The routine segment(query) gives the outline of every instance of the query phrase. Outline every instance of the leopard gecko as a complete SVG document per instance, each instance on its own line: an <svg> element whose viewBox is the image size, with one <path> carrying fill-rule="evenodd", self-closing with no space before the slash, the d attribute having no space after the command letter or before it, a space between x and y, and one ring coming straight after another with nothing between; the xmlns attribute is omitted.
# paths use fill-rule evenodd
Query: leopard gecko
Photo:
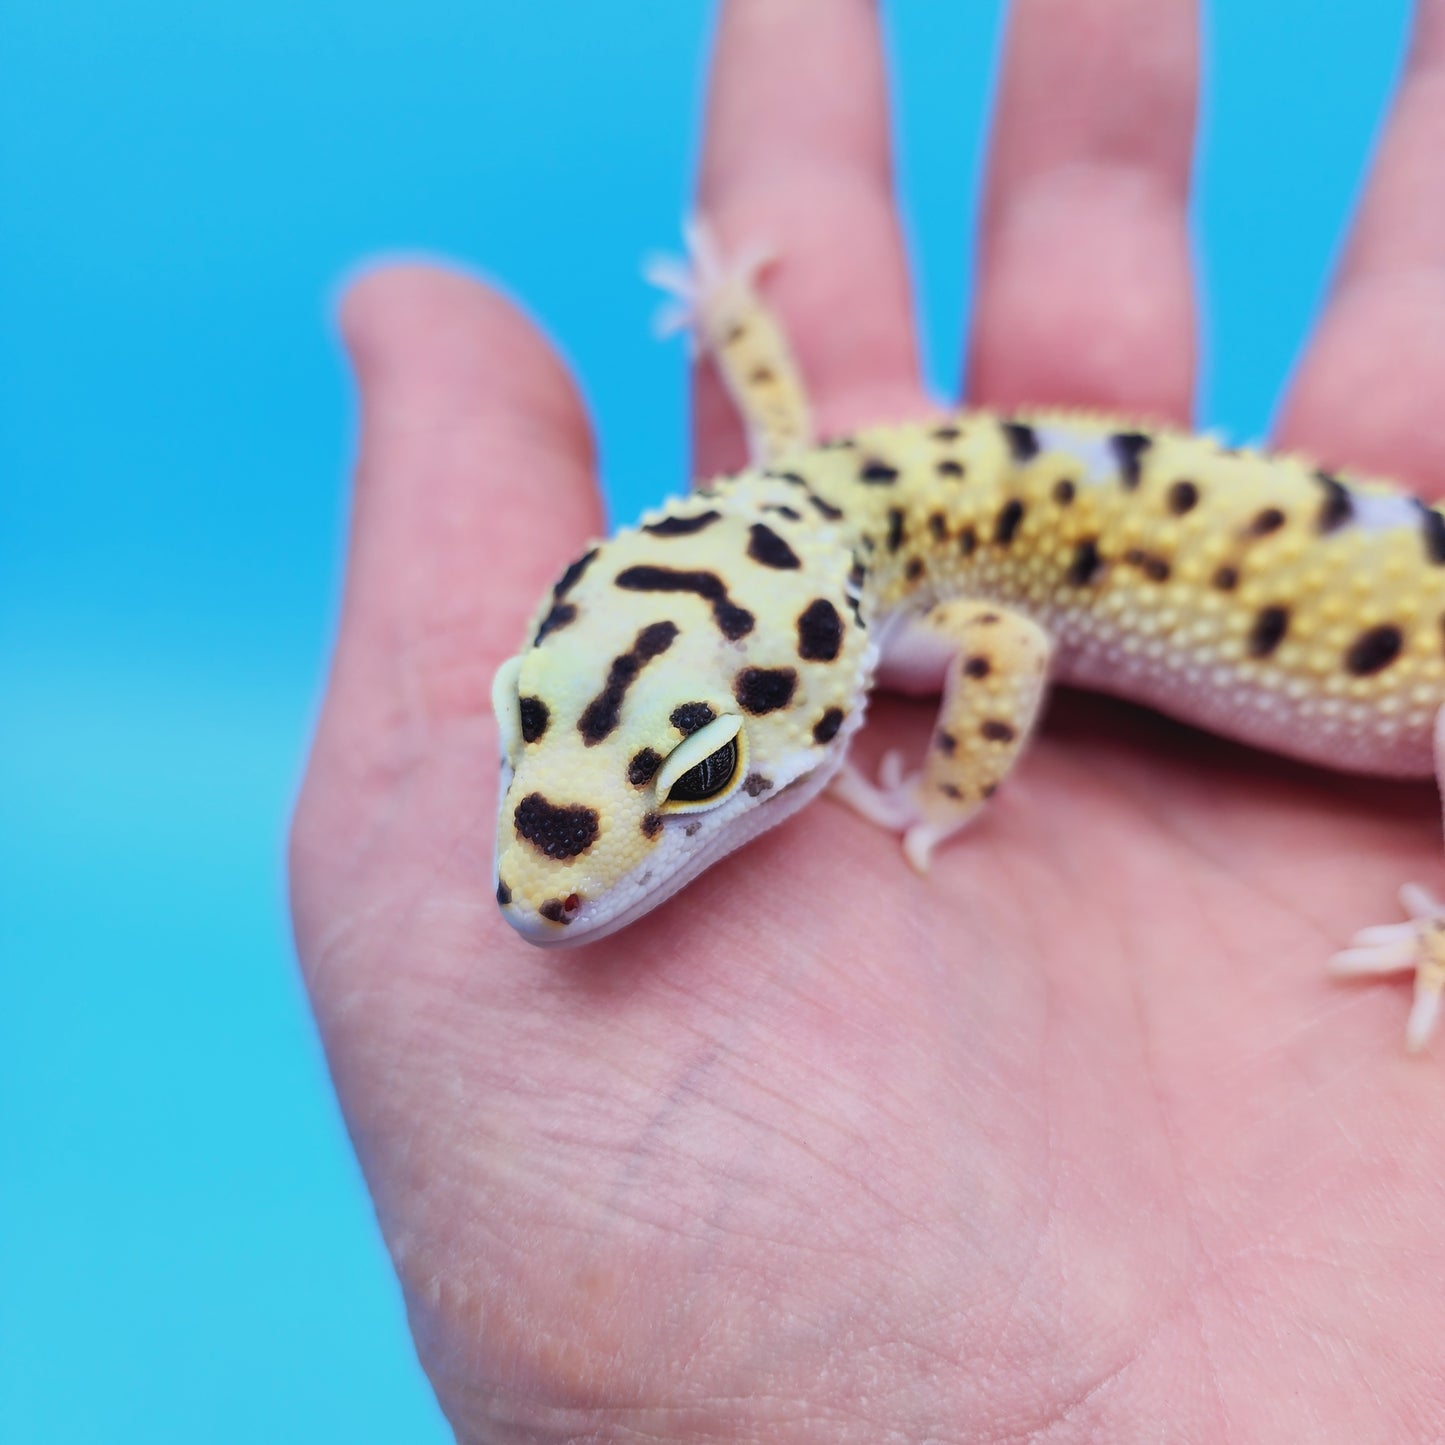
<svg viewBox="0 0 1445 1445"><path fill-rule="evenodd" d="M714 862L827 790L900 838L909 862L924 871L933 848L972 820L1017 763L1038 718L1049 679L1124 696L1234 739L1341 770L1401 777L1445 775L1445 512L1383 484L1180 431L1095 415L1044 409L1005 417L972 410L927 422L871 428L814 445L804 387L782 331L753 285L763 257L725 268L705 233L695 234L693 266L660 265L655 277L683 295L682 318L716 363L747 426L755 464L672 501L573 560L540 605L522 651L499 669L492 692L503 754L496 859L496 896L507 921L533 944L573 944L600 939L656 906ZM1445 908L1413 884L1400 894L1409 921L1366 929L1330 963L1337 974L1414 972L1415 992L1406 1042L1419 1049L1433 1031L1445 978ZM937 725L916 772L887 757L875 783L844 761L873 685L942 693Z"/></svg>

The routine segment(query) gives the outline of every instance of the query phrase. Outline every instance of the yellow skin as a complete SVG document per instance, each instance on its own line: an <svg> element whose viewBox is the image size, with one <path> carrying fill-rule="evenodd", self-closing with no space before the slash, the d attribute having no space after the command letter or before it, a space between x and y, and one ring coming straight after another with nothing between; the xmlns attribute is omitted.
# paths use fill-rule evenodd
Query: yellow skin
<svg viewBox="0 0 1445 1445"><path fill-rule="evenodd" d="M293 879L298 947L336 1087L401 1284L419 1355L461 1440L941 1440L1417 1441L1445 1436L1438 1363L1445 1326L1445 1122L1437 1064L1398 1056L1399 996L1319 978L1318 959L1364 919L1384 912L1401 877L1438 877L1440 824L1431 788L1334 775L1229 743L1127 704L1065 691L990 813L918 878L891 837L824 798L617 935L576 953L539 953L504 924L491 894L498 740L487 692L541 597L602 528L585 415L556 353L497 293L456 275L413 266L367 277L349 296L342 320L360 380L363 422L351 556L334 668L294 828ZM1197 46L1193 6L1173 0L1016 4L1000 84L969 358L970 402L1005 413L1042 401L1188 425L1194 362L1187 200ZM905 262L888 182L884 69L871 9L847 0L743 0L723 6L700 200L726 241L769 236L784 257L766 292L794 338L823 436L935 412L917 380ZM1445 471L1445 256L1441 7L1429 6L1331 300L1286 397L1273 445L1436 492ZM925 755L936 709L878 696L855 750ZM697 476L743 466L742 437L711 375L699 381Z"/></svg>

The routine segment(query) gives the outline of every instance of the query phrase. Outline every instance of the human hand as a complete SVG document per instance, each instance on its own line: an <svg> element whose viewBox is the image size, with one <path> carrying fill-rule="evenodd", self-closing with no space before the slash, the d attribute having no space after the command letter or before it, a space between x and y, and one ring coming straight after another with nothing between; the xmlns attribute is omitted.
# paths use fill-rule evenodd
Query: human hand
<svg viewBox="0 0 1445 1445"><path fill-rule="evenodd" d="M403 1285L423 1362L460 1437L470 1440L1430 1439L1445 1429L1439 1372L1444 1060L1402 1055L1403 991L1328 983L1323 960L1386 907L1400 881L1439 870L1435 805L1425 789L1329 778L1108 702L1065 697L993 809L918 879L892 839L827 800L714 868L662 909L584 952L540 953L505 927L490 893L497 748L488 685L545 588L601 525L586 424L563 367L528 323L485 287L439 271L403 267L371 275L347 299L342 322L363 389L363 435L346 601L331 683L294 828L293 871L299 949L338 1090ZM971 358L977 404L1076 403L1186 422L1194 371L1194 303L1185 224L1198 40L1189 0L1016 0L994 143ZM825 432L925 412L888 165L884 88L871 7L858 0L733 0L723 16L700 199L725 240L767 239L785 259L766 289L790 327ZM1445 472L1445 435L1433 424L1445 371L1445 193L1434 135L1445 122L1445 4L1423 4L1416 50L1333 300L1289 397L1279 442L1419 484ZM698 393L700 471L740 461L735 425L708 378ZM922 751L930 709L881 701L861 745Z"/></svg>

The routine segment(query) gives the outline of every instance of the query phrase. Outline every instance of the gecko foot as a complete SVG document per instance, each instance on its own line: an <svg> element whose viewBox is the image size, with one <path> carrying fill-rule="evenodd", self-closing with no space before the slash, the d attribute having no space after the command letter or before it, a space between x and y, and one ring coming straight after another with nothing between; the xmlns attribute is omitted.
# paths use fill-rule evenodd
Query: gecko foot
<svg viewBox="0 0 1445 1445"><path fill-rule="evenodd" d="M1401 889L1400 901L1410 921L1365 928L1355 935L1350 947L1334 955L1329 962L1330 973L1338 977L1357 977L1414 972L1414 999L1406 1030L1407 1049L1415 1053L1426 1046L1438 1023L1445 980L1445 907L1423 887L1412 883Z"/></svg>
<svg viewBox="0 0 1445 1445"><path fill-rule="evenodd" d="M845 762L830 786L831 795L883 829L902 835L904 852L909 862L920 874L927 873L936 846L966 825L972 815L952 809L947 817L928 817L920 801L924 774L916 772L905 775L902 756L897 750L889 750L880 761L877 782L872 782L852 762Z"/></svg>
<svg viewBox="0 0 1445 1445"><path fill-rule="evenodd" d="M755 280L776 259L773 251L761 246L748 247L735 256L726 258L710 226L702 217L695 217L684 225L686 259L665 255L648 257L643 266L644 279L675 298L659 310L654 327L660 338L682 331L689 332L695 354L704 345L709 326L720 316L752 301Z"/></svg>

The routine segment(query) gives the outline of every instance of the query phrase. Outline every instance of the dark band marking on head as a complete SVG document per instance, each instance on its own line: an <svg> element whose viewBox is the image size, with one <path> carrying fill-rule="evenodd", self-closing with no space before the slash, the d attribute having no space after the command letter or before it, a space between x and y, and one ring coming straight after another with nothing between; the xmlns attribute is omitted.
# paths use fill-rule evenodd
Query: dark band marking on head
<svg viewBox="0 0 1445 1445"><path fill-rule="evenodd" d="M576 584L598 553L598 548L593 548L569 565L553 589L554 600L561 600Z"/></svg>
<svg viewBox="0 0 1445 1445"><path fill-rule="evenodd" d="M734 679L734 695L746 712L756 715L765 714L787 706L796 691L797 673L793 668L767 668L749 667L739 672Z"/></svg>
<svg viewBox="0 0 1445 1445"><path fill-rule="evenodd" d="M831 662L837 658L841 650L844 631L843 620L834 604L826 598L815 598L797 618L798 652L802 660Z"/></svg>
<svg viewBox="0 0 1445 1445"><path fill-rule="evenodd" d="M678 626L669 620L650 624L639 631L631 651L612 659L605 688L587 705L576 724L586 746L594 746L606 738L618 726L622 704L629 689L646 664L669 649L678 634Z"/></svg>
<svg viewBox="0 0 1445 1445"><path fill-rule="evenodd" d="M600 815L596 809L579 804L555 806L537 791L526 796L518 803L514 812L514 826L517 835L546 857L560 861L572 859L586 852L596 841L600 832Z"/></svg>
<svg viewBox="0 0 1445 1445"><path fill-rule="evenodd" d="M795 570L801 566L798 556L784 539L763 523L754 523L750 528L750 538L746 554L760 565L779 570Z"/></svg>
<svg viewBox="0 0 1445 1445"><path fill-rule="evenodd" d="M1445 516L1433 507L1418 499L1414 499L1421 513L1421 527L1427 558L1434 565L1445 565Z"/></svg>
<svg viewBox="0 0 1445 1445"><path fill-rule="evenodd" d="M715 573L699 570L684 570L648 565L638 565L626 569L616 577L616 585L626 590L643 592L692 593L711 603L715 622L728 640L736 640L754 630L755 619L751 613L731 601L724 584Z"/></svg>
<svg viewBox="0 0 1445 1445"><path fill-rule="evenodd" d="M1017 421L1005 421L1000 423L1000 428L1013 462L1019 465L1026 464L1039 454L1040 448L1037 434L1034 428L1025 423Z"/></svg>
<svg viewBox="0 0 1445 1445"><path fill-rule="evenodd" d="M1317 531L1321 534L1329 534L1352 521L1354 513L1354 503L1348 488L1334 475L1323 469L1318 469L1313 474L1315 481L1323 488L1324 496L1316 521Z"/></svg>
<svg viewBox="0 0 1445 1445"><path fill-rule="evenodd" d="M1378 673L1395 661L1403 648L1404 638L1399 626L1391 624L1382 624L1366 630L1357 637L1346 653L1344 662L1347 671L1356 676L1365 676Z"/></svg>
<svg viewBox="0 0 1445 1445"><path fill-rule="evenodd" d="M812 733L815 743L826 744L836 736L845 718L843 710L837 707L830 707L824 712L813 726Z"/></svg>
<svg viewBox="0 0 1445 1445"><path fill-rule="evenodd" d="M1277 649L1287 633L1290 621L1289 609L1280 605L1271 605L1261 609L1254 618L1247 640L1247 649L1250 657L1261 658L1269 656Z"/></svg>
<svg viewBox="0 0 1445 1445"><path fill-rule="evenodd" d="M674 708L670 716L670 721L677 730L685 735L689 735L714 721L716 716L714 709L707 702L695 701L682 704Z"/></svg>
<svg viewBox="0 0 1445 1445"><path fill-rule="evenodd" d="M537 741L545 734L550 716L547 706L540 698L533 696L519 698L519 710L521 730L524 741L530 743Z"/></svg>
<svg viewBox="0 0 1445 1445"><path fill-rule="evenodd" d="M1142 479L1143 457L1153 444L1153 439L1143 432L1127 431L1113 434L1108 441L1120 471L1121 481L1127 490L1136 490Z"/></svg>
<svg viewBox="0 0 1445 1445"><path fill-rule="evenodd" d="M576 619L577 613L577 605L567 602L555 602L539 626L533 640L533 646L541 643L548 635L565 627Z"/></svg>
<svg viewBox="0 0 1445 1445"><path fill-rule="evenodd" d="M709 510L690 516L671 516L643 526L641 530L649 535L661 537L672 537L694 535L720 519L720 513L715 510Z"/></svg>
<svg viewBox="0 0 1445 1445"><path fill-rule="evenodd" d="M797 522L802 520L802 515L792 507L784 504L769 504L762 509L769 514L778 515L790 521Z"/></svg>
<svg viewBox="0 0 1445 1445"><path fill-rule="evenodd" d="M844 514L843 510L830 503L810 490L808 500L818 513L826 519L832 521L842 520Z"/></svg>

